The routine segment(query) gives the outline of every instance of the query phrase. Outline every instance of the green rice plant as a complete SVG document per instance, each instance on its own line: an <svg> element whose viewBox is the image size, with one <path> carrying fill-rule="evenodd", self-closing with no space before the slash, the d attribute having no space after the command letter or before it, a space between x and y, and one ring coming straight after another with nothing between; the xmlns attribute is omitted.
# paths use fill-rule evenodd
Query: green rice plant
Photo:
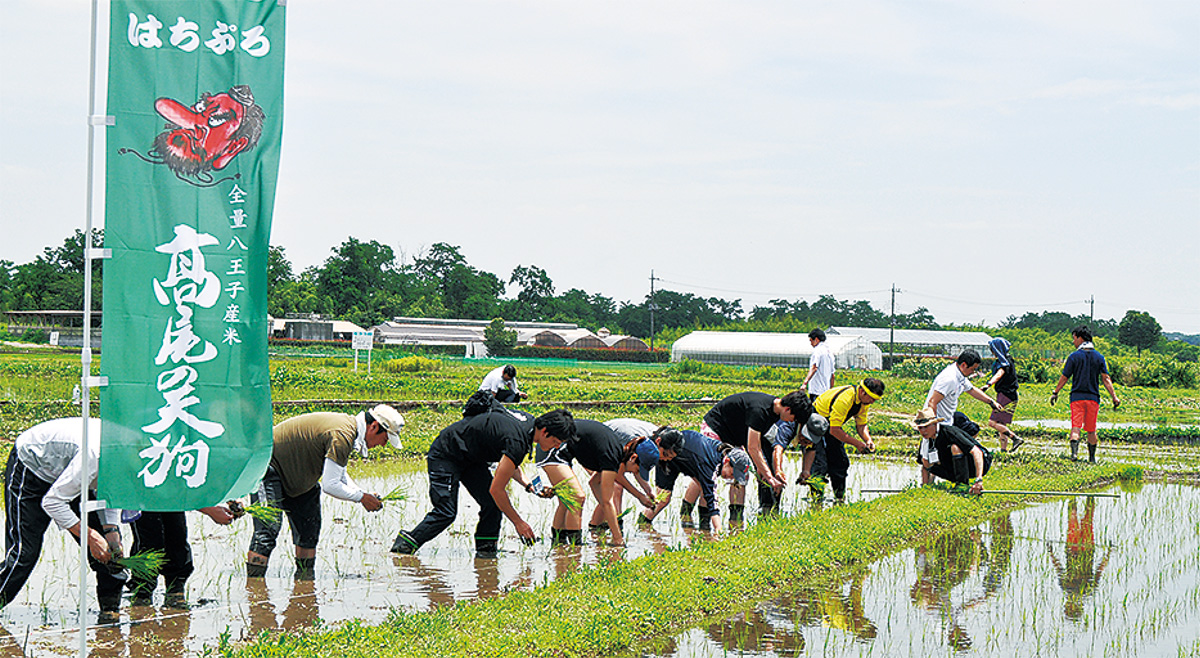
<svg viewBox="0 0 1200 658"><path fill-rule="evenodd" d="M407 492L403 489L403 485L400 485L387 494L380 498L381 501L403 501L408 500Z"/></svg>
<svg viewBox="0 0 1200 658"><path fill-rule="evenodd" d="M231 500L226 502L226 506L229 508L234 519L240 518L246 515L268 524L278 524L282 515L282 509L273 506L263 502L259 502L248 505L243 505L239 500Z"/></svg>
<svg viewBox="0 0 1200 658"><path fill-rule="evenodd" d="M663 490L665 491L661 491L655 496L654 501L657 505L665 502L669 500L672 494L672 491Z"/></svg>
<svg viewBox="0 0 1200 658"><path fill-rule="evenodd" d="M634 508L632 506L626 508L618 515L617 519L623 519L632 512Z"/></svg>
<svg viewBox="0 0 1200 658"><path fill-rule="evenodd" d="M559 482L552 487L552 491L559 502L571 512L578 512L582 510L582 505L576 497L574 488L570 484L570 480L568 479Z"/></svg>
<svg viewBox="0 0 1200 658"><path fill-rule="evenodd" d="M128 570L136 578L140 580L151 581L156 579L166 559L164 550L150 550L125 557L117 557L114 561L120 566Z"/></svg>

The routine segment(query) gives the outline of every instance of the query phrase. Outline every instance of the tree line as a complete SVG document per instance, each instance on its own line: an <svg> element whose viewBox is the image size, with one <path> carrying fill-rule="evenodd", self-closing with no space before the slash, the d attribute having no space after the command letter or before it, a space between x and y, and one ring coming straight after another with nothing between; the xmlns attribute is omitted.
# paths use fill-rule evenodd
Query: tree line
<svg viewBox="0 0 1200 658"><path fill-rule="evenodd" d="M549 273L534 264L516 265L506 278L471 266L456 245L440 242L413 255L398 254L387 244L350 238L333 248L324 263L296 272L282 245L268 248L268 313L279 318L292 314L315 314L347 320L366 328L397 316L574 323L593 330L606 327L613 332L649 338L653 330L662 345L694 329L805 332L812 328L834 326L889 327L892 318L866 301L840 300L831 295L821 295L816 301L773 299L767 305L744 308L740 299L730 300L664 289L637 301L618 301L605 295L574 288L558 292ZM84 233L78 229L58 247L48 247L30 262L21 264L0 260L0 310L65 310L83 307ZM1147 312L1129 310L1120 322L1055 311L1033 312L1007 318L997 330L1038 330L1058 336L1081 324L1090 326L1097 336L1137 348L1180 353L1195 358L1179 341L1163 341L1161 327ZM973 327L941 326L926 307L894 317L896 329L968 329ZM93 308L101 309L103 260L93 262ZM103 231L95 230L91 245L102 246Z"/></svg>

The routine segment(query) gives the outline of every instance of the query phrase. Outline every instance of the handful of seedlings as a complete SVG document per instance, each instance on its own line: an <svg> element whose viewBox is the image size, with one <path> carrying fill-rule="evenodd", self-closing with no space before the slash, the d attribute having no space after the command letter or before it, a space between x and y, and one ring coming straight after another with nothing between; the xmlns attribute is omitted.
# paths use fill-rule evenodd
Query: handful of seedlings
<svg viewBox="0 0 1200 658"><path fill-rule="evenodd" d="M121 567L128 570L136 579L144 581L155 581L166 559L165 552L161 550L149 550L131 556L114 558L114 562Z"/></svg>
<svg viewBox="0 0 1200 658"><path fill-rule="evenodd" d="M574 488L570 486L570 479L560 481L552 487L552 491L555 496L562 505L572 512L578 512L582 510L582 505L576 497Z"/></svg>
<svg viewBox="0 0 1200 658"><path fill-rule="evenodd" d="M226 503L229 508L234 519L247 515L263 523L275 525L279 523L281 519L283 510L282 509L263 502L258 502L247 506L236 500L231 500Z"/></svg>
<svg viewBox="0 0 1200 658"><path fill-rule="evenodd" d="M389 501L404 501L408 499L407 492L403 490L403 485L400 485L387 494L381 497L380 500L384 502Z"/></svg>

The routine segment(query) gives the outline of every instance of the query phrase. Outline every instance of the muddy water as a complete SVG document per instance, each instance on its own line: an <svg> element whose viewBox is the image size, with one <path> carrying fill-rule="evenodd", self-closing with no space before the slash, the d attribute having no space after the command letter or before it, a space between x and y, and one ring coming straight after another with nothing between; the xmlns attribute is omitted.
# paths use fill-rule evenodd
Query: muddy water
<svg viewBox="0 0 1200 658"><path fill-rule="evenodd" d="M1178 485L1152 484L1118 499L1066 499L1023 509L969 529L946 534L925 544L886 558L840 582L808 588L705 627L692 629L639 656L686 658L725 656L765 657L810 655L833 656L1196 656L1200 648L1200 488Z"/></svg>
<svg viewBox="0 0 1200 658"><path fill-rule="evenodd" d="M475 560L472 534L479 508L464 490L460 497L459 517L452 527L413 556L398 557L388 552L398 529L411 528L428 512L427 477L422 463L365 464L351 475L364 489L385 493L402 486L409 499L386 503L382 511L368 514L358 505L322 497L323 522L315 581L293 579L292 547L286 524L265 579L246 579L243 561L252 530L248 518L220 527L196 512L188 515L196 571L188 583L189 611L163 608L161 584L153 605L134 607L124 601L120 623L97 628L93 581L89 573L90 610L86 618L92 656L163 656L195 653L226 638L234 641L252 637L264 630L299 629L351 619L380 622L391 609L422 610L456 601L496 596L510 590L537 586L604 558L621 554L591 537L583 547L551 548L545 539L530 547L522 546L507 520L502 532L500 557L490 560ZM63 655L78 645L77 576L78 549L63 532L51 528L37 568L19 597L0 612L0 655ZM687 544L698 531L682 528L675 503L654 522L654 529L626 527L626 557L631 558ZM854 500L859 488L902 486L917 479L915 467L853 457L848 496ZM511 495L518 512L540 533L548 534L555 503L517 491ZM811 508L800 487L791 486L784 492L783 511ZM757 500L753 491L748 492L747 521L752 524ZM680 478L675 499L681 497L686 478ZM723 507L727 498L724 484L718 489ZM590 515L593 503L589 498L584 516ZM798 473L795 461L786 472Z"/></svg>

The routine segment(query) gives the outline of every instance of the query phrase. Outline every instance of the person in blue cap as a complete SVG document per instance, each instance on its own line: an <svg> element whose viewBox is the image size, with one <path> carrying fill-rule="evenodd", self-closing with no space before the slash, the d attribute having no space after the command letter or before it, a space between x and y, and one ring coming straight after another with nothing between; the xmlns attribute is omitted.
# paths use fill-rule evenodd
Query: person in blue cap
<svg viewBox="0 0 1200 658"><path fill-rule="evenodd" d="M992 366L992 375L980 390L985 391L994 386L996 391L996 400L1001 408L992 411L987 424L998 433L1002 453L1007 452L1010 438L1013 452L1025 442L1007 427L1013 422L1013 415L1018 399L1018 382L1015 362L1009 352L1011 345L1009 341L1003 338L997 337L989 341L988 346L995 360Z"/></svg>

